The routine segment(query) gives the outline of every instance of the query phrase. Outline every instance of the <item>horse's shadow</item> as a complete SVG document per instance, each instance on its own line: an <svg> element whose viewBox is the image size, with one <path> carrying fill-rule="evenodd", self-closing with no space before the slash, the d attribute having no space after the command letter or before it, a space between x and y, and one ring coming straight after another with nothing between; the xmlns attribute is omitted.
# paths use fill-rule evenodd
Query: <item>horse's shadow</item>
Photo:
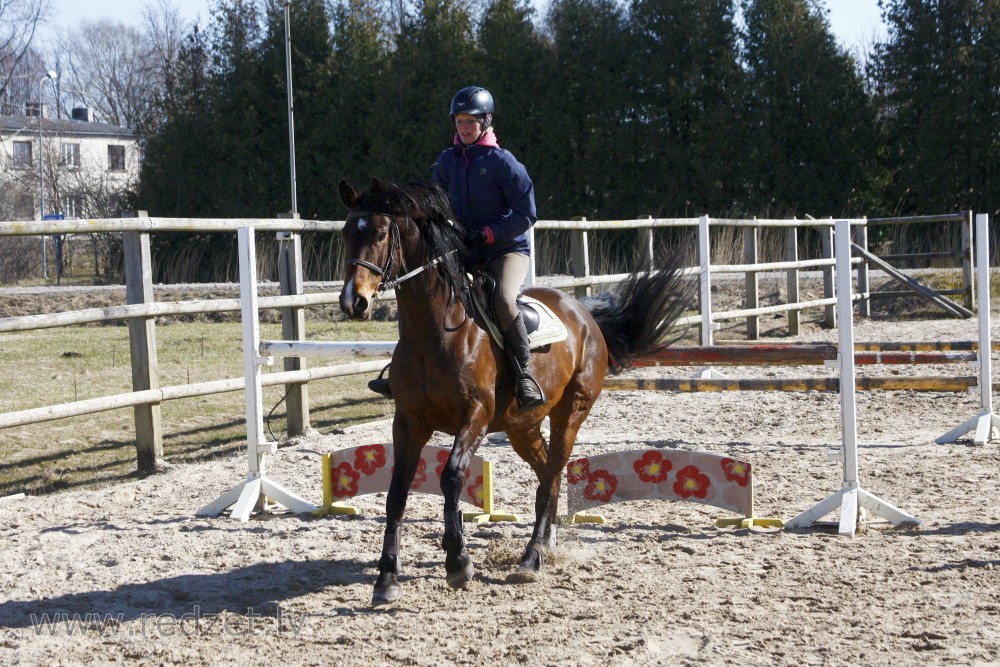
<svg viewBox="0 0 1000 667"><path fill-rule="evenodd" d="M371 580L374 562L354 559L340 560L297 560L274 563L259 563L223 572L199 574L186 574L138 583L124 584L113 589L64 594L49 598L0 602L0 628L36 628L47 613L47 619L58 619L75 616L97 618L111 617L123 622L173 615L174 619L193 614L203 617L228 612L266 616L280 616L282 603L330 587L348 586Z"/></svg>

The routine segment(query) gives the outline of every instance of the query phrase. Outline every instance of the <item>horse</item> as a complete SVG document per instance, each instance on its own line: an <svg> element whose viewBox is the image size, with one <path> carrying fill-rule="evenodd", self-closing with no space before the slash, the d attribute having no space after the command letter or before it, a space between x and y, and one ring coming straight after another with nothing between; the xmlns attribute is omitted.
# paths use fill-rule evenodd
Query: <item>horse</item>
<svg viewBox="0 0 1000 667"><path fill-rule="evenodd" d="M440 483L444 499L443 544L447 585L458 589L472 579L475 569L467 551L459 499L469 462L489 432L505 431L513 450L532 468L538 480L533 530L518 567L507 579L514 582L531 580L543 565L545 550L555 547L555 526L562 473L571 456L577 433L601 392L607 372L625 370L636 357L653 352L691 300L692 291L681 274L679 259L672 257L661 270L632 273L616 296L606 293L585 303L555 289L532 287L522 292L544 303L566 324L567 339L532 351L531 372L544 391L545 404L523 411L516 405L513 375L502 351L478 323L470 302L472 290L463 262L464 230L456 223L445 191L435 183L419 182L398 185L373 179L368 189L359 194L346 180L339 183L340 198L350 211L343 229L344 286L339 301L342 312L355 321L371 318L374 299L386 289L396 289L399 339L391 361L390 385L395 404L392 432L395 463L386 500L386 525L372 605L394 602L403 594L399 581L402 518L422 449L436 430L455 437ZM549 438L542 437L541 423L547 415L550 419Z"/></svg>

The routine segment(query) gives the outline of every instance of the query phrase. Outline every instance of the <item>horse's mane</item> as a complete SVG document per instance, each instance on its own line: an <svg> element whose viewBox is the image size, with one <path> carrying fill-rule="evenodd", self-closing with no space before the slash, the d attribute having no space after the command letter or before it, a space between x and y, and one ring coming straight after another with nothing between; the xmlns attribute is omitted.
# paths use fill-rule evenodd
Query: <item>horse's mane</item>
<svg viewBox="0 0 1000 667"><path fill-rule="evenodd" d="M468 287L463 260L464 242L465 235L461 225L457 223L447 193L441 185L428 181L416 181L399 185L382 181L361 193L355 208L367 212L417 221L426 253L425 261L441 258L435 269L452 295L458 294L465 305L469 308ZM417 267L407 267L411 270Z"/></svg>

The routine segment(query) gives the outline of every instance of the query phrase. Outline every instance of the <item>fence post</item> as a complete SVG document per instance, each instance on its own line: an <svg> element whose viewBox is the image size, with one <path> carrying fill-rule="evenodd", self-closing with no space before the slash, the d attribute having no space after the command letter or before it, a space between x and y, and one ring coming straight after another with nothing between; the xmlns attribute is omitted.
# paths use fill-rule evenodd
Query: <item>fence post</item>
<svg viewBox="0 0 1000 667"><path fill-rule="evenodd" d="M646 227L637 229L636 248L636 253L639 260L646 259L646 269L651 271L655 269L654 252L654 236L652 227ZM638 218L645 220L652 220L654 216L649 215Z"/></svg>
<svg viewBox="0 0 1000 667"><path fill-rule="evenodd" d="M155 302L152 286L152 268L149 232L127 231L123 233L124 266L127 305L150 304ZM157 351L154 316L128 319L133 392L159 388ZM138 470L144 475L163 470L162 422L159 404L134 405L135 432ZM121 218L147 217L148 213L144 211L122 211Z"/></svg>
<svg viewBox="0 0 1000 667"><path fill-rule="evenodd" d="M759 227L743 227L744 247L744 260L746 264L757 264L759 259L758 243L759 237ZM759 277L757 271L748 271L745 275L746 309L756 309L760 307L759 298ZM759 315L748 315L746 319L746 334L747 340L759 340Z"/></svg>
<svg viewBox="0 0 1000 667"><path fill-rule="evenodd" d="M574 277L590 277L590 272L587 230L573 230L571 238L571 251ZM574 289L574 293L577 298L587 297L590 292L589 286L579 286ZM586 222L586 217L571 218L575 221Z"/></svg>
<svg viewBox="0 0 1000 667"><path fill-rule="evenodd" d="M869 281L869 263L866 257L863 255L857 269L858 292L862 298L858 303L859 313L859 317L870 317L871 313L870 288ZM868 252L868 239L867 218L863 224L854 226L853 230L854 242Z"/></svg>
<svg viewBox="0 0 1000 667"><path fill-rule="evenodd" d="M787 303L791 304L799 302L800 298L799 271L796 267L786 271ZM787 227L785 235L786 239L785 260L791 262L798 262L798 227ZM789 336L795 336L799 335L800 317L800 310L794 309L787 312Z"/></svg>
<svg viewBox="0 0 1000 667"><path fill-rule="evenodd" d="M699 217L698 236L698 252L700 271L700 302L701 328L700 345L705 346L713 345L712 326L711 283L710 272L710 233L709 218L706 214Z"/></svg>
<svg viewBox="0 0 1000 667"><path fill-rule="evenodd" d="M821 240L821 251L823 259L834 259L834 241L833 243L834 230L833 225L820 227L819 229ZM833 298L835 295L834 278L835 272L833 265L823 267L824 299ZM824 326L831 328L836 328L836 305L826 305L825 309Z"/></svg>
<svg viewBox="0 0 1000 667"><path fill-rule="evenodd" d="M302 252L301 233L287 232L277 232L279 255L278 260L280 295L298 295L303 293ZM285 384L285 391L287 433L289 438L304 435L310 427L308 384L304 382ZM281 309L282 328L282 340L305 341L305 324L304 309L300 307L287 307ZM300 357L285 357L283 363L285 371L304 370L307 366L307 359ZM298 219L298 214L280 213L276 216L280 219Z"/></svg>
<svg viewBox="0 0 1000 667"><path fill-rule="evenodd" d="M964 306L970 310L975 310L975 270L973 260L973 211L969 210L965 212L965 220L961 227L961 261L963 278L964 300Z"/></svg>

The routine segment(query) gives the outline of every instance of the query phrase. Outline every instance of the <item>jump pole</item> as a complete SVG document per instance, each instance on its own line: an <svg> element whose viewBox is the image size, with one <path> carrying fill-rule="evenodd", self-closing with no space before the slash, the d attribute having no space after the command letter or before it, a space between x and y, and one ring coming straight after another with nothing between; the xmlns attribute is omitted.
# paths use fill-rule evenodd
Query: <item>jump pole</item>
<svg viewBox="0 0 1000 667"><path fill-rule="evenodd" d="M295 513L312 513L317 507L268 478L265 472L265 455L277 452L277 443L266 442L263 427L261 364L265 362L258 354L260 339L258 311L256 257L254 231L252 227L241 226L237 231L240 275L242 338L245 380L245 393L247 436L248 474L245 481L235 486L211 503L198 510L196 516L216 516L232 505L231 518L246 522L255 509L265 510L267 499L275 500Z"/></svg>
<svg viewBox="0 0 1000 667"><path fill-rule="evenodd" d="M997 438L1000 427L1000 417L993 411L992 402L991 349L991 312L989 262L989 214L976 214L976 259L978 290L979 355L981 408L979 414L936 439L936 443L950 443L971 431L975 432L973 440L975 445L984 445L991 439Z"/></svg>
<svg viewBox="0 0 1000 667"><path fill-rule="evenodd" d="M856 535L861 507L897 525L906 524L919 525L919 520L861 488L858 469L857 436L853 326L853 304L852 293L850 220L839 220L835 222L836 279L841 409L843 467L843 484L842 488L786 523L787 528L805 528L840 507L839 535L852 536Z"/></svg>

